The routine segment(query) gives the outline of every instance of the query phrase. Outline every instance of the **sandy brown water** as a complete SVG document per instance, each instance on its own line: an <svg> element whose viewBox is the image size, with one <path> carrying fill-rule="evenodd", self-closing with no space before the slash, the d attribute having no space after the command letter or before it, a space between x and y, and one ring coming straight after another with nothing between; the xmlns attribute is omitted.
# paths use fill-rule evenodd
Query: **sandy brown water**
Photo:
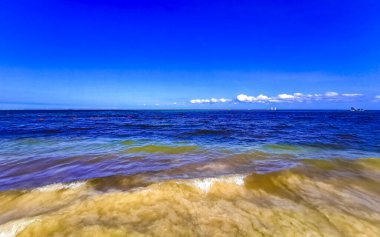
<svg viewBox="0 0 380 237"><path fill-rule="evenodd" d="M118 176L92 179L81 182L55 184L30 190L4 191L0 193L0 236L136 236L343 236L380 236L380 159L365 158L350 161L346 160L305 160L298 166L284 170L262 174L255 173L223 176L199 179L153 180L150 175Z"/></svg>

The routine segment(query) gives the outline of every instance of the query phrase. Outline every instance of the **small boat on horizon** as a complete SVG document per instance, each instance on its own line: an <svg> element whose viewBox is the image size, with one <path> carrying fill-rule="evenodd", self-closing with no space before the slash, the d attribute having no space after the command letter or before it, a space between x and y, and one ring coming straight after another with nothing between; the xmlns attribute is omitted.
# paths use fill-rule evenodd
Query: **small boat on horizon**
<svg viewBox="0 0 380 237"><path fill-rule="evenodd" d="M360 108L359 108L351 107L350 111L353 112L361 112L365 110Z"/></svg>

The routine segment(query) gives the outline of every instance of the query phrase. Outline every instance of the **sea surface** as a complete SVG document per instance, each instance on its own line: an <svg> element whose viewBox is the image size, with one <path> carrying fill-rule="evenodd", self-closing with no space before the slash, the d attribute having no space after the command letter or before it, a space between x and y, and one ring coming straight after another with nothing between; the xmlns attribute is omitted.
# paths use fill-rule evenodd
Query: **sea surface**
<svg viewBox="0 0 380 237"><path fill-rule="evenodd" d="M218 110L68 111L0 111L0 237L15 236L237 236L380 236L380 111L351 112L347 111L264 111L253 110L227 111Z"/></svg>

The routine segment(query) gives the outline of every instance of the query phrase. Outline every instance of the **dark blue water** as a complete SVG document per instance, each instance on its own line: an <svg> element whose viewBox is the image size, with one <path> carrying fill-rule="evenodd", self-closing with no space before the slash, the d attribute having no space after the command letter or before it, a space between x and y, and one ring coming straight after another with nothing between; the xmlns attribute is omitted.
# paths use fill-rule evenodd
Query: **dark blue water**
<svg viewBox="0 0 380 237"><path fill-rule="evenodd" d="M206 176L244 172L267 172L292 166L304 159L352 159L370 157L380 157L380 112L374 111L357 112L341 111L183 111L0 111L0 190L34 187L59 182L65 182L117 175L146 174L162 178ZM201 169L198 167L222 167L228 168Z"/></svg>

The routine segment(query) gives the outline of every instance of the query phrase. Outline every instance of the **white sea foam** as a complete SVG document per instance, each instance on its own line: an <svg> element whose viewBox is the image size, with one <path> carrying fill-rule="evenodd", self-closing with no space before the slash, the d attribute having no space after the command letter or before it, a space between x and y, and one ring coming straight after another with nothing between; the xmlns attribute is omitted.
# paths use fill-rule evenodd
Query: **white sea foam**
<svg viewBox="0 0 380 237"><path fill-rule="evenodd" d="M15 237L18 233L24 229L30 224L36 221L38 219L19 219L21 220L17 220L6 223L2 225L0 225L0 237Z"/></svg>
<svg viewBox="0 0 380 237"><path fill-rule="evenodd" d="M84 184L85 186L85 182L74 182L72 183L57 183L41 187L34 189L34 191L45 192L54 191L64 189L75 189L83 186Z"/></svg>
<svg viewBox="0 0 380 237"><path fill-rule="evenodd" d="M235 184L240 186L244 185L244 180L245 176L240 175L238 176L225 176L216 178L212 178L196 179L191 181L191 185L197 188L206 193L209 192L210 188L216 183L220 182L227 183Z"/></svg>

